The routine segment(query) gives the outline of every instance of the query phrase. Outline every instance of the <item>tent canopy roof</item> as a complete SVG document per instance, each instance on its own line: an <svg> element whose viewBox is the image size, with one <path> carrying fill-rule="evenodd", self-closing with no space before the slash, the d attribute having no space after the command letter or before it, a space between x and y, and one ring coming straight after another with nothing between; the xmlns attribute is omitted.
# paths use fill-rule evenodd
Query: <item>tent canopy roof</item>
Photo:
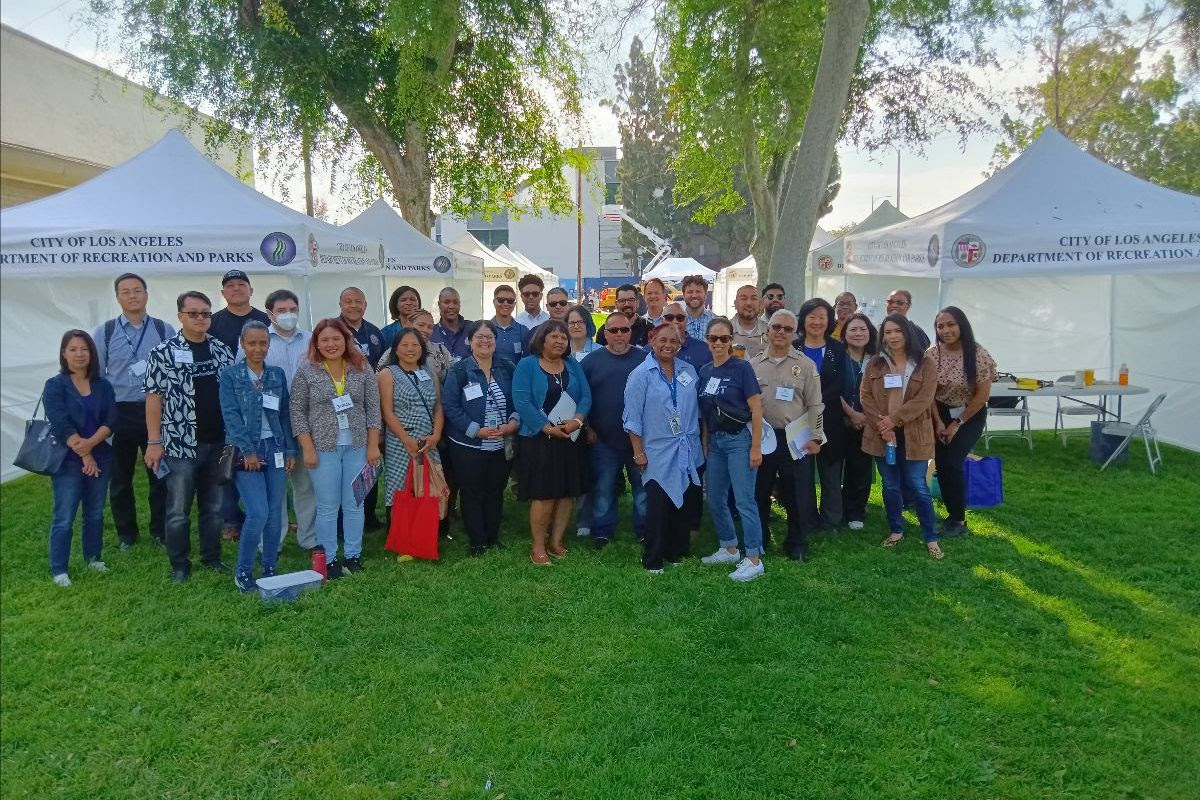
<svg viewBox="0 0 1200 800"><path fill-rule="evenodd" d="M717 273L705 267L693 258L687 257L672 257L663 260L651 270L641 276L642 280L653 278L658 278L662 280L679 280L690 275L699 275L711 282Z"/></svg>
<svg viewBox="0 0 1200 800"><path fill-rule="evenodd" d="M1192 271L1200 269L1200 197L1184 194L1145 181L1089 156L1055 129L1047 129L1024 153L994 176L949 203L915 218L873 231L851 233L846 240L846 268L848 272L951 278L1152 271Z"/></svg>

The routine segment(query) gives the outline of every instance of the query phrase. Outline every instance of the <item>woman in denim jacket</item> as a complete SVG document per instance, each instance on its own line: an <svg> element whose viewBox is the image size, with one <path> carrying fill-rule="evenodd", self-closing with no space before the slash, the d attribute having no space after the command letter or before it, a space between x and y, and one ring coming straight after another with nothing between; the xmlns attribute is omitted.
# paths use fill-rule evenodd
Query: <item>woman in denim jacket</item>
<svg viewBox="0 0 1200 800"><path fill-rule="evenodd" d="M112 455L108 441L117 422L115 394L111 384L99 375L99 360L93 340L85 331L74 329L66 332L60 344L60 372L46 382L43 393L46 415L56 440L69 448L59 470L52 476L53 516L50 530L49 555L52 578L57 585L68 588L71 584L67 572L74 520L79 507L83 507L82 540L85 561L95 572L108 572L101 558L103 515L106 501Z"/></svg>
<svg viewBox="0 0 1200 800"><path fill-rule="evenodd" d="M510 463L506 454L505 439L515 435L520 421L515 409L512 388L512 364L504 358L495 358L497 337L495 324L484 319L478 323L469 340L471 354L455 363L448 371L442 395L443 410L454 470L459 482L462 513L472 555L480 555L488 548L503 546L498 537L503 505L503 493L509 477Z"/></svg>
<svg viewBox="0 0 1200 800"><path fill-rule="evenodd" d="M240 465L235 458L234 481L244 506L245 516L238 548L238 560L234 581L239 590L247 592L254 588L253 568L255 555L262 545L262 577L274 576L282 532L280 522L282 505L285 501L287 473L293 469L297 452L290 421L290 400L284 371L278 367L265 365L264 360L270 344L269 331L263 323L250 320L242 329L240 341L244 359L226 367L220 374L220 398L227 443L235 446L240 454Z"/></svg>

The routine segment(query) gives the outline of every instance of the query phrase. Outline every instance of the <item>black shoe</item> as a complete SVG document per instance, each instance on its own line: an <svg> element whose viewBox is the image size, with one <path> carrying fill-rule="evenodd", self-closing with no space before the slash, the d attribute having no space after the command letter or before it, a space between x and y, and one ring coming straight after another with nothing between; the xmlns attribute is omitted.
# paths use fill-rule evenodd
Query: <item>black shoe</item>
<svg viewBox="0 0 1200 800"><path fill-rule="evenodd" d="M237 572L234 576L233 581L238 590L243 593L249 593L254 591L257 587L252 574L248 572Z"/></svg>
<svg viewBox="0 0 1200 800"><path fill-rule="evenodd" d="M360 557L345 558L342 563L342 568L345 574L356 574L362 571L363 569Z"/></svg>
<svg viewBox="0 0 1200 800"><path fill-rule="evenodd" d="M276 573L276 567L262 567L261 572L261 578L275 577Z"/></svg>
<svg viewBox="0 0 1200 800"><path fill-rule="evenodd" d="M337 560L335 560L326 564L326 580L333 580L341 578L346 574L348 574L343 567L343 563Z"/></svg>
<svg viewBox="0 0 1200 800"><path fill-rule="evenodd" d="M940 537L949 538L959 538L964 537L970 534L970 530L965 521L952 522L948 520L943 524L939 534Z"/></svg>
<svg viewBox="0 0 1200 800"><path fill-rule="evenodd" d="M606 538L598 537L593 537L593 545L594 549L598 551L602 550L610 543L610 539Z"/></svg>
<svg viewBox="0 0 1200 800"><path fill-rule="evenodd" d="M469 556L474 557L478 557L484 555L487 549L484 545L474 545L469 547L468 552Z"/></svg>
<svg viewBox="0 0 1200 800"><path fill-rule="evenodd" d="M190 579L190 574L188 570L178 569L171 572L171 581L181 584L186 582Z"/></svg>
<svg viewBox="0 0 1200 800"><path fill-rule="evenodd" d="M202 562L202 566L206 569L221 573L229 573L233 570L228 565L218 559L215 561L208 561Z"/></svg>

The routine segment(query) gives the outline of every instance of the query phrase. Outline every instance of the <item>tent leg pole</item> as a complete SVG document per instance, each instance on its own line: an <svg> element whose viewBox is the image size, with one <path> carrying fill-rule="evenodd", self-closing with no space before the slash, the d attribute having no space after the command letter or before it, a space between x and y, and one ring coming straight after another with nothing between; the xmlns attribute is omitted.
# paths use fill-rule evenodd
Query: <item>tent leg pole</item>
<svg viewBox="0 0 1200 800"><path fill-rule="evenodd" d="M1115 281L1116 281L1115 273L1110 275L1109 310L1109 379L1116 379L1115 333L1116 291Z"/></svg>
<svg viewBox="0 0 1200 800"><path fill-rule="evenodd" d="M303 278L305 305L308 321L308 327L311 332L313 326L313 317L311 296L311 292L309 282L309 277L306 270Z"/></svg>

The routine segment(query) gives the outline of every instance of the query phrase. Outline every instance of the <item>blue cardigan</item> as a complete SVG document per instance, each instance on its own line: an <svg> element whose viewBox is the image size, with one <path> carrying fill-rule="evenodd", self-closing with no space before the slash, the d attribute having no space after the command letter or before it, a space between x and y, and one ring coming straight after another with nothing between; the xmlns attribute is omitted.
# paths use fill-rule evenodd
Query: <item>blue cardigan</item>
<svg viewBox="0 0 1200 800"><path fill-rule="evenodd" d="M262 414L265 412L273 434L283 444L287 457L294 457L298 451L291 424L290 401L285 374L281 367L264 365L262 390L257 389L244 359L224 368L219 375L219 394L226 435L226 443L235 445L242 453L257 453L260 439ZM277 409L264 409L262 396L266 391L272 394L280 401Z"/></svg>
<svg viewBox="0 0 1200 800"><path fill-rule="evenodd" d="M538 436L549 421L542 409L548 389L548 381L540 366L538 355L531 355L522 360L517 366L513 376L513 392L516 408L521 424L519 435L529 437ZM567 393L576 402L576 413L586 418L591 408L591 392L580 363L568 354L563 360L569 375Z"/></svg>
<svg viewBox="0 0 1200 800"><path fill-rule="evenodd" d="M43 392L43 401L47 418L57 440L64 446L71 435L78 434L86 421L82 397L68 374L60 373L46 381ZM108 427L111 433L117 425L117 409L114 389L106 378L97 377L90 380L92 396L95 402L97 418L100 427ZM107 442L101 442L97 449L109 447Z"/></svg>
<svg viewBox="0 0 1200 800"><path fill-rule="evenodd" d="M442 402L446 433L453 440L464 445L478 448L481 444L474 438L482 426L485 410L486 380L483 372L473 357L469 355L454 363L448 371L442 389ZM503 417L507 420L519 419L515 409L513 394L513 367L508 359L493 356L491 376L507 399ZM479 397L466 401L463 392L466 386L472 383L477 384L484 390Z"/></svg>

